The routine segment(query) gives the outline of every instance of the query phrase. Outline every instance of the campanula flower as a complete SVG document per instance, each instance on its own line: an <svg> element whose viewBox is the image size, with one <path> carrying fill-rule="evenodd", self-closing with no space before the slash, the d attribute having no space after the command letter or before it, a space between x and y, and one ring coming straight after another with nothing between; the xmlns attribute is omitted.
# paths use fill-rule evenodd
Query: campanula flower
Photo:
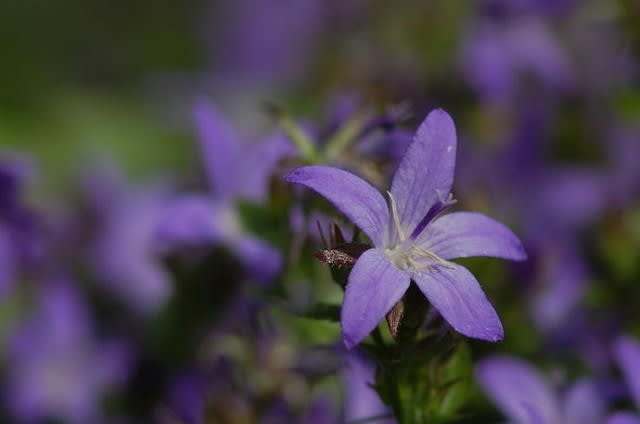
<svg viewBox="0 0 640 424"><path fill-rule="evenodd" d="M202 101L195 106L194 115L198 130L201 150L203 155L208 182L211 190L211 194L186 194L179 197L168 205L158 227L159 242L168 249L178 245L224 244L230 248L242 261L251 276L262 281L271 279L281 267L282 259L279 250L245 230L236 211L237 201L246 201L258 204L266 202L270 175L279 160L292 152L292 148L285 138L277 134L259 144L243 143L242 138L208 102Z"/></svg>
<svg viewBox="0 0 640 424"><path fill-rule="evenodd" d="M390 309L400 300L413 280L431 303L455 330L470 337L493 341L502 340L503 330L500 320L473 275L465 268L449 260L456 258L478 256L490 256L522 261L526 255L518 239L507 227L481 214L465 212L440 215L454 203L450 194L454 173L457 140L453 121L447 113L437 109L429 114L420 127L394 175L391 188L387 193L389 202L373 187L359 177L340 169L324 166L309 166L296 169L286 177L288 182L301 184L314 190L329 200L371 239L375 246L360 256L349 276L342 311L341 320L344 340L347 347L353 347L369 334Z"/></svg>
<svg viewBox="0 0 640 424"><path fill-rule="evenodd" d="M531 366L522 360L505 356L497 356L481 361L476 368L476 375L478 382L504 415L517 424L599 424L603 422L605 410L605 406L593 382L586 379L579 380L561 396L556 393L545 378Z"/></svg>

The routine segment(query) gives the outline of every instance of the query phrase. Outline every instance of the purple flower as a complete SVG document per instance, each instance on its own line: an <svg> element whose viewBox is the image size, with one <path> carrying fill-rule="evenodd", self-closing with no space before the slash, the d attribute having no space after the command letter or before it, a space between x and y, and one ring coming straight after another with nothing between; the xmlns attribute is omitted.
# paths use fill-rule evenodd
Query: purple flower
<svg viewBox="0 0 640 424"><path fill-rule="evenodd" d="M284 137L278 134L258 144L243 143L241 137L208 102L202 101L195 106L194 113L207 175L211 190L211 195L187 194L176 199L168 205L161 218L157 234L160 243L166 249L171 249L177 245L197 246L215 244L225 244L242 260L250 275L262 281L268 281L279 271L282 261L280 252L274 247L247 232L241 222L235 208L238 201L247 201L260 204L266 201L270 175L279 160L292 152L292 147Z"/></svg>
<svg viewBox="0 0 640 424"><path fill-rule="evenodd" d="M579 380L561 396L557 394L539 372L525 362L518 359L505 356L497 356L481 361L476 368L476 378L486 393L503 413L511 420L519 424L598 424L603 422L605 410L605 406L598 393L594 383L586 379Z"/></svg>
<svg viewBox="0 0 640 424"><path fill-rule="evenodd" d="M147 187L131 187L124 181L117 167L108 167L89 176L86 189L90 208L95 209L98 231L91 247L91 260L98 275L98 281L114 294L124 300L132 309L146 314L155 312L164 305L172 293L171 278L156 255L154 241L155 229L167 196L166 189L158 184Z"/></svg>
<svg viewBox="0 0 640 424"><path fill-rule="evenodd" d="M8 374L3 393L12 414L23 422L35 422L47 418L53 418L72 423L96 422L101 416L99 405L101 395L108 389L123 383L126 378L129 360L128 349L119 342L99 342L94 339L90 315L84 300L68 280L61 279L44 282L37 300L37 310L28 322L16 329L10 342L8 352Z"/></svg>
<svg viewBox="0 0 640 424"><path fill-rule="evenodd" d="M462 53L464 67L471 85L484 97L490 100L500 100L512 98L522 84L523 76L527 73L543 84L552 88L566 88L571 84L572 76L571 65L566 54L545 25L539 21L531 18L510 20L504 25L482 22L469 36Z"/></svg>
<svg viewBox="0 0 640 424"><path fill-rule="evenodd" d="M632 398L637 408L640 408L640 343L636 340L623 336L614 342L613 353L615 358L621 370L630 392ZM607 422L609 424L640 424L640 415L624 412L612 415Z"/></svg>
<svg viewBox="0 0 640 424"><path fill-rule="evenodd" d="M312 166L296 169L287 176L287 181L307 186L327 198L370 238L375 247L362 253L349 276L341 317L343 336L346 346L351 348L363 339L402 297L413 280L431 303L454 329L467 336L496 342L504 336L500 320L473 275L465 268L449 261L454 258L477 256L491 256L522 261L526 256L519 241L511 231L501 224L481 214L461 212L440 216L443 211L453 204L450 192L454 176L456 148L456 134L453 122L447 113L439 109L430 113L420 127L393 178L388 204L377 190L360 178L346 171L326 166Z"/></svg>

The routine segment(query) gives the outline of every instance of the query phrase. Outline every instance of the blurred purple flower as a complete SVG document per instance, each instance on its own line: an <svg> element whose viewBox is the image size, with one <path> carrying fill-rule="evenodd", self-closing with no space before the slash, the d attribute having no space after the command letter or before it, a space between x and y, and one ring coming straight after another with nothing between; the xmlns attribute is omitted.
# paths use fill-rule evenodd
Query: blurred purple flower
<svg viewBox="0 0 640 424"><path fill-rule="evenodd" d="M214 28L217 34L212 37L208 34L207 39L215 41L214 50L214 69L219 77L228 80L271 83L284 81L301 76L301 72L308 67L310 61L313 57L313 47L324 25L325 4L317 0L277 0L266 3L254 0L238 0L231 2L223 2L219 4L213 26L207 21L207 28Z"/></svg>
<svg viewBox="0 0 640 424"><path fill-rule="evenodd" d="M91 250L91 260L97 272L99 282L125 301L134 310L146 314L155 312L166 303L172 292L171 278L158 257L154 243L155 229L167 196L166 189L159 184L140 188L129 187L116 168L111 168L96 172L86 178L86 190L89 197L90 207L95 210L98 229Z"/></svg>
<svg viewBox="0 0 640 424"><path fill-rule="evenodd" d="M4 155L0 160L0 296L6 293L16 281L21 271L27 270L38 263L42 254L42 243L35 214L24 205L23 200L25 186L31 178L34 172L31 164L26 158L14 155Z"/></svg>
<svg viewBox="0 0 640 424"><path fill-rule="evenodd" d="M598 392L594 383L586 379L579 380L565 392L563 396L559 396L539 372L522 360L505 356L497 356L481 361L476 367L476 378L483 389L505 416L519 424L599 424L604 421L605 405Z"/></svg>
<svg viewBox="0 0 640 424"><path fill-rule="evenodd" d="M393 417L391 411L383 404L374 388L371 386L375 384L375 369L360 352L355 350L347 353L347 358L345 366L341 373L343 385L345 389L345 412L344 421L348 423L354 421L363 420L375 417L381 417L370 422L384 424L396 423L393 418L381 418L385 416Z"/></svg>
<svg viewBox="0 0 640 424"><path fill-rule="evenodd" d="M305 185L327 198L370 238L375 247L362 254L350 274L343 304L341 321L345 344L350 348L359 343L403 296L412 278L431 303L454 329L470 337L496 341L503 337L503 330L499 318L472 274L465 268L449 261L454 258L476 256L492 256L522 261L526 256L519 241L508 228L481 214L458 212L439 217L453 203L450 193L455 166L456 136L453 121L443 110L436 110L429 114L418 130L414 141L407 151L394 177L389 197L389 206L377 190L355 175L339 169L323 166L310 166L294 170L286 178L288 182Z"/></svg>
<svg viewBox="0 0 640 424"><path fill-rule="evenodd" d="M631 397L638 409L640 409L640 342L631 338L624 336L620 336L613 345L613 354L621 370L626 383L629 389ZM612 415L607 422L609 424L636 424L640 423L640 415L623 412Z"/></svg>
<svg viewBox="0 0 640 424"><path fill-rule="evenodd" d="M543 22L530 18L524 19L510 19L500 24L492 22L480 22L476 29L468 34L466 44L462 51L462 63L470 83L487 100L509 100L517 93L526 76L532 76L538 82L555 89L565 89L570 86L572 77L571 63L560 45Z"/></svg>
<svg viewBox="0 0 640 424"><path fill-rule="evenodd" d="M38 293L37 308L32 318L14 331L8 350L7 379L4 394L12 414L25 422L33 422L48 418L57 419L71 423L97 422L102 416L100 409L100 400L107 390L125 382L129 367L130 353L122 343L114 341L102 342L94 339L92 324L87 305L68 280L58 279L45 282Z"/></svg>
<svg viewBox="0 0 640 424"><path fill-rule="evenodd" d="M563 249L558 245L552 252L543 258L541 281L541 291L534 299L532 303L532 315L538 327L544 331L549 332L556 331L561 328L567 323L587 288L588 273L585 262L573 249Z"/></svg>
<svg viewBox="0 0 640 424"><path fill-rule="evenodd" d="M277 134L259 144L242 143L242 139L213 106L205 101L199 101L194 110L204 162L211 191L211 195L189 194L176 198L165 209L157 231L158 240L166 251L178 245L196 246L214 244L225 244L240 258L251 276L262 281L269 281L281 269L282 261L280 252L274 247L250 234L244 229L235 209L238 201L247 201L259 204L266 201L270 175L278 161L293 152L293 148L283 136Z"/></svg>

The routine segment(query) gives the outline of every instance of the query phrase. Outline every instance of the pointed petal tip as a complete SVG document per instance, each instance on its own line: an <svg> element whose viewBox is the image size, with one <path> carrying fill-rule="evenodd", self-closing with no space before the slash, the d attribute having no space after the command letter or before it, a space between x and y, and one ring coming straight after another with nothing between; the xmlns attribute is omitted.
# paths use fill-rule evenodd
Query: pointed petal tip
<svg viewBox="0 0 640 424"><path fill-rule="evenodd" d="M430 272L414 273L412 278L434 308L441 314L444 319L454 330L463 335L471 338L494 342L502 340L504 336L504 329L496 311L489 301L476 279L466 268L455 264L452 269L442 267Z"/></svg>
<svg viewBox="0 0 640 424"><path fill-rule="evenodd" d="M455 331L467 337L494 343L502 341L504 338L504 330L501 322L494 309L492 316L484 317L485 321L488 319L492 321L483 326L477 325L477 322L473 323L468 323L464 326L455 326L449 323Z"/></svg>
<svg viewBox="0 0 640 424"><path fill-rule="evenodd" d="M441 108L437 108L430 111L424 119L423 124L428 122L434 128L446 128L454 134L455 134L455 124L450 114Z"/></svg>
<svg viewBox="0 0 640 424"><path fill-rule="evenodd" d="M440 107L437 107L429 112L427 116L427 118L431 117L443 119L446 119L453 121L451 117L447 111Z"/></svg>
<svg viewBox="0 0 640 424"><path fill-rule="evenodd" d="M504 337L504 331L502 325L498 320L497 325L494 325L482 328L465 329L465 328L453 328L458 332L468 337L489 342L497 343L503 341Z"/></svg>
<svg viewBox="0 0 640 424"><path fill-rule="evenodd" d="M517 245L513 256L511 260L523 262L523 261L527 261L529 258L527 253L524 247L521 242L517 239Z"/></svg>
<svg viewBox="0 0 640 424"><path fill-rule="evenodd" d="M296 184L303 180L304 180L304 170L306 167L302 166L304 167L297 168L291 171L286 175L284 176L284 180L289 183L294 184Z"/></svg>

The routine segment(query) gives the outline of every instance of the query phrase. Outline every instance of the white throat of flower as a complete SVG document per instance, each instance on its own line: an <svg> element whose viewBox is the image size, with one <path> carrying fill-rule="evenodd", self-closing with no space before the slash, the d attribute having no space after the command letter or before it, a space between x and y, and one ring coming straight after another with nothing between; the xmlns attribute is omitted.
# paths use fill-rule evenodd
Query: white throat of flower
<svg viewBox="0 0 640 424"><path fill-rule="evenodd" d="M441 258L434 253L422 247L416 245L414 239L406 236L406 233L401 225L396 202L391 192L387 191L390 201L390 205L391 217L396 235L392 234L391 228L388 235L389 245L385 247L384 252L385 256L397 266L400 270L426 270L438 265L450 268L454 267L453 263Z"/></svg>

